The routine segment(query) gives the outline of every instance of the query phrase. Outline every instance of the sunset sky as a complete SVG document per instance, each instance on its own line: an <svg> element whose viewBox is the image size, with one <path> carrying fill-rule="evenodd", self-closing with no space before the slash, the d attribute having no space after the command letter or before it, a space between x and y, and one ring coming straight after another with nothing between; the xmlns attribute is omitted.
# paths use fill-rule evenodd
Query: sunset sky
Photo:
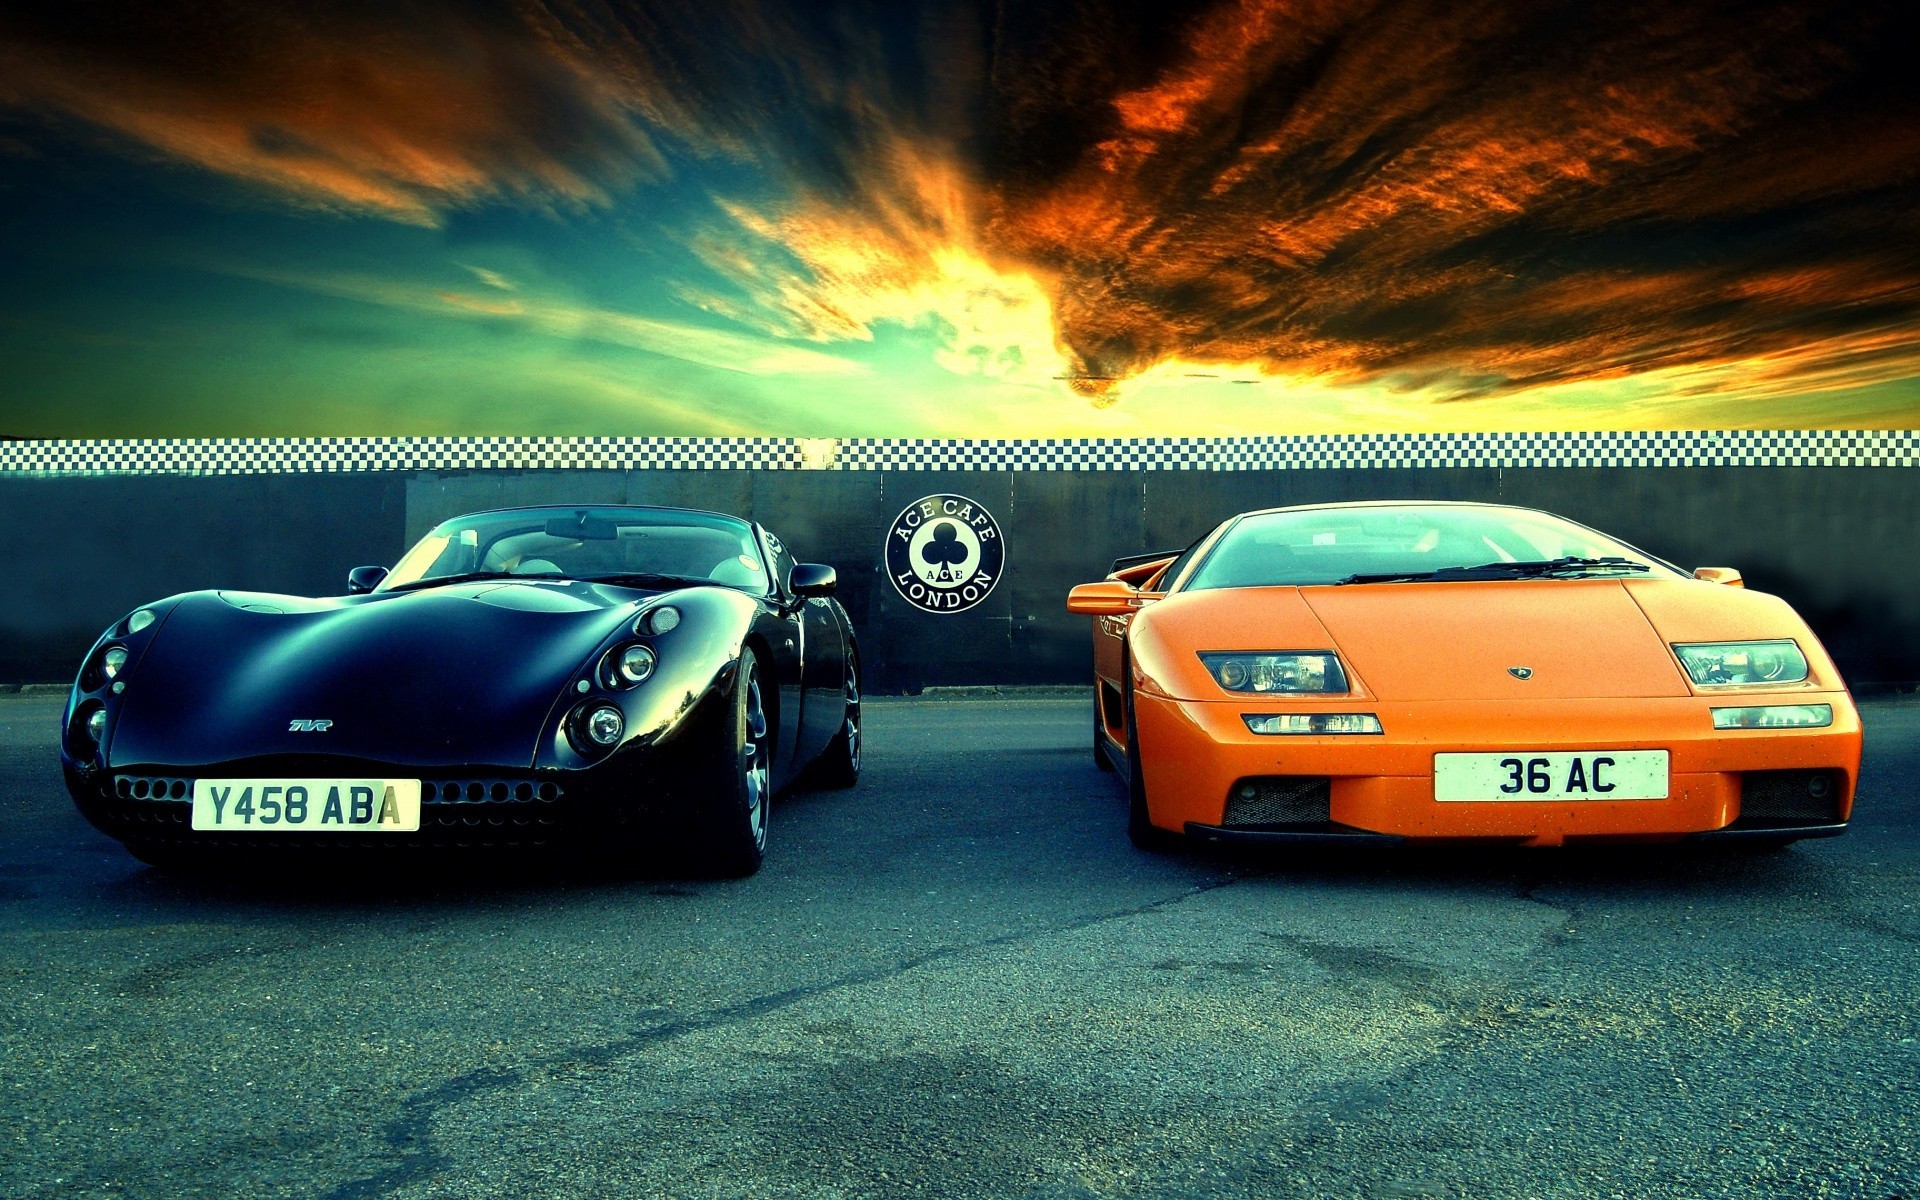
<svg viewBox="0 0 1920 1200"><path fill-rule="evenodd" d="M1904 3L1268 2L739 3L732 0L121 4L13 1L0 18L0 435L42 437L423 434L724 434L1009 437L1740 427L1920 427L1920 44Z"/></svg>

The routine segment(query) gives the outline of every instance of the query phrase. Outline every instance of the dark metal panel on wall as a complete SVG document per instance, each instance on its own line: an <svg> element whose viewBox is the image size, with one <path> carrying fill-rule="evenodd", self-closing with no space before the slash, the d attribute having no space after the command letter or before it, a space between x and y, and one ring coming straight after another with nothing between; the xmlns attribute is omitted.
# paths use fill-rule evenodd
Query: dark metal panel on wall
<svg viewBox="0 0 1920 1200"><path fill-rule="evenodd" d="M1012 513L1003 519L1009 528L1010 560L1007 583L1011 591L1010 657L1006 682L1068 682L1089 676L1089 642L1088 619L1064 612L1064 597L1074 585L1104 577L1116 557L1138 552L1144 540L1148 472L1050 472L1014 474Z"/></svg>
<svg viewBox="0 0 1920 1200"><path fill-rule="evenodd" d="M1182 549L1224 519L1248 510L1319 503L1407 499L1496 500L1499 493L1499 469L1485 467L1416 469L1358 468L1200 472L1145 472L1146 538L1139 551Z"/></svg>
<svg viewBox="0 0 1920 1200"><path fill-rule="evenodd" d="M1008 682L1012 654L1013 586L1003 576L983 601L965 611L940 613L925 612L905 599L888 578L882 556L890 524L911 502L936 494L956 494L982 504L1000 524L1006 539L1006 573L1020 573L1027 548L1023 535L1008 521L1013 509L1013 473L982 471L874 471L880 480L879 519L869 528L871 591L865 627L860 631L871 685L879 691L915 691L928 686Z"/></svg>
<svg viewBox="0 0 1920 1200"><path fill-rule="evenodd" d="M778 534L799 561L831 564L839 575L838 596L860 634L869 683L876 688L874 655L884 647L869 634L877 588L888 587L877 569L879 546L886 520L893 514L884 510L882 479L872 472L774 471L753 473L750 502L741 512Z"/></svg>
<svg viewBox="0 0 1920 1200"><path fill-rule="evenodd" d="M608 470L571 470L499 471L477 470L456 472L424 472L405 475L407 541L410 545L443 520L468 513L521 506L560 503L622 504L629 501L629 472ZM659 472L663 474L687 474L696 472Z"/></svg>
<svg viewBox="0 0 1920 1200"><path fill-rule="evenodd" d="M0 514L14 538L7 602L0 610L0 682L58 681L72 677L86 649L105 627L139 605L180 592L211 588L321 595L344 593L346 571L363 563L395 561L404 548L404 487L400 476L377 474L309 474L305 475L128 475L65 477L0 476Z"/></svg>
<svg viewBox="0 0 1920 1200"><path fill-rule="evenodd" d="M760 519L753 506L755 472L735 470L674 469L670 470L632 470L624 473L624 503L692 508L727 513L751 520Z"/></svg>

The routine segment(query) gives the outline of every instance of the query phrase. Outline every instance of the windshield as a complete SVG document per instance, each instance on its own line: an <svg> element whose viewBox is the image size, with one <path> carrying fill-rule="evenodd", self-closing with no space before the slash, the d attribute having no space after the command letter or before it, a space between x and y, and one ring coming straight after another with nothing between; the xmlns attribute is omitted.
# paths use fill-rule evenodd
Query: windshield
<svg viewBox="0 0 1920 1200"><path fill-rule="evenodd" d="M749 523L722 515L667 509L581 507L514 510L458 517L437 526L405 555L379 587L383 591L477 576L556 578L588 580L658 575L721 584L760 594L767 592L767 575Z"/></svg>
<svg viewBox="0 0 1920 1200"><path fill-rule="evenodd" d="M1672 574L1674 569L1645 553L1578 524L1532 510L1473 505L1390 505L1373 507L1305 509L1252 514L1238 519L1215 543L1181 590L1258 586L1337 584L1368 576L1408 577L1495 564L1557 564L1556 576L1628 571ZM1625 562L1559 564L1564 560L1613 559Z"/></svg>

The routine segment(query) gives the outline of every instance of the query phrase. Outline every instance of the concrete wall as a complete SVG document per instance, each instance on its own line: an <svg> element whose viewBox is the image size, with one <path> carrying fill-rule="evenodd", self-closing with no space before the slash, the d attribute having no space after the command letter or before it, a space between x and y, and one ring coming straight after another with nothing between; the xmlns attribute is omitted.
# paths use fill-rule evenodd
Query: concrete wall
<svg viewBox="0 0 1920 1200"><path fill-rule="evenodd" d="M1348 499L1425 498L1492 500L1544 508L1605 530L1681 564L1737 566L1753 586L1785 596L1808 617L1854 683L1920 681L1920 472L1908 467L1378 467L1245 471L497 470L235 475L0 476L0 513L18 542L0 621L0 682L66 680L97 632L140 602L203 586L322 595L342 591L348 568L392 560L430 525L457 513L526 503L627 502L697 506L751 516L779 532L802 558L832 563L841 571L842 597L861 633L870 687L887 692L950 684L1078 682L1088 674L1087 622L1063 612L1068 587L1100 577L1116 555L1183 546L1223 517L1249 508ZM959 615L926 614L902 601L881 573L880 552L887 524L908 502L938 492L959 492L985 505L999 521L1008 543L1007 575L982 605Z"/></svg>

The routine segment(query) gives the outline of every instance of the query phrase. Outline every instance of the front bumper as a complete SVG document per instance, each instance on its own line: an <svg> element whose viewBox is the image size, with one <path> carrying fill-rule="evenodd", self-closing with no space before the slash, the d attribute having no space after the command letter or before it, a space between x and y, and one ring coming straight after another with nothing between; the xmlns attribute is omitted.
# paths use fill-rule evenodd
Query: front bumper
<svg viewBox="0 0 1920 1200"><path fill-rule="evenodd" d="M275 765L213 766L189 770L148 767L88 772L66 764L67 789L84 817L100 831L141 850L216 855L247 851L297 855L404 851L539 850L583 847L607 838L651 829L656 823L665 793L612 764L585 771L515 771L492 767L429 771L390 764ZM197 779L332 777L351 778L416 778L422 781L420 829L416 832L276 832L268 828L240 831L198 831L191 827L193 785Z"/></svg>
<svg viewBox="0 0 1920 1200"><path fill-rule="evenodd" d="M1135 712L1150 819L1159 828L1223 840L1324 840L1370 834L1403 839L1482 839L1552 846L1575 840L1666 840L1713 833L1741 836L1829 836L1846 828L1862 751L1858 715L1846 692L1742 695L1739 704L1830 703L1835 722L1823 730L1713 730L1709 710L1727 699L1694 697L1617 700L1544 700L1521 703L1461 702L1321 702L1324 711L1365 710L1379 715L1385 734L1335 736L1257 735L1247 731L1243 713L1309 710L1309 704L1280 706L1258 700L1181 702L1141 691L1135 694ZM1606 800L1438 802L1433 791L1433 755L1448 752L1566 752L1663 749L1670 755L1669 795L1664 800ZM1272 777L1323 777L1329 781L1324 828L1237 827L1228 817L1228 796L1237 783ZM1742 781L1750 772L1825 771L1833 781L1823 819L1741 819Z"/></svg>

